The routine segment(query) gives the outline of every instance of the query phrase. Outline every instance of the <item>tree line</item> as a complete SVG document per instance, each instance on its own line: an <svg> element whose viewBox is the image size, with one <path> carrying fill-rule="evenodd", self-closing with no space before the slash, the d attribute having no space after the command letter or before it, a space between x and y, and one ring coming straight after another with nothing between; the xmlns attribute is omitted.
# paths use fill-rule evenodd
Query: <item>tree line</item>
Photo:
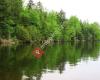
<svg viewBox="0 0 100 80"><path fill-rule="evenodd" d="M48 12L43 6L41 2L34 3L33 0L29 0L27 6L23 6L23 4L22 0L0 0L0 39L15 39L19 40L23 42L40 42L48 39L48 37L52 36L53 33L54 35L53 40L56 41L91 41L100 40L100 25L98 23L94 22L95 23L90 23L85 21L83 22L76 17L77 16L72 16L68 19L66 18L65 13L62 9L60 12L52 11Z"/></svg>

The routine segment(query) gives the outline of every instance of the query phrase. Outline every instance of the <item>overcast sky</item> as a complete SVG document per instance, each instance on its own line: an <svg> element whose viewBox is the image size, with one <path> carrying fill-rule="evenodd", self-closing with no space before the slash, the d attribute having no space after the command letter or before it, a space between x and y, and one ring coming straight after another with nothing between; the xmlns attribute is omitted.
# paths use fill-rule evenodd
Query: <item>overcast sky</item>
<svg viewBox="0 0 100 80"><path fill-rule="evenodd" d="M80 19L84 21L85 20L91 22L95 22L95 21L100 23L100 0L33 0L34 2L38 2L38 1L42 2L43 6L48 10L52 10L59 11L62 9L65 11L67 19L68 18L71 16L76 16ZM26 1L27 3L27 0Z"/></svg>

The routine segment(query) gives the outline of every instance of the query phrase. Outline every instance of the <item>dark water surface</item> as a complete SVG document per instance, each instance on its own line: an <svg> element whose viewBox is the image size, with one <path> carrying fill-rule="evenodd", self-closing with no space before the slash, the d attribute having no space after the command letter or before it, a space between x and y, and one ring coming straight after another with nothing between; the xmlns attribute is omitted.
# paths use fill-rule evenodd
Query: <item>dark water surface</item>
<svg viewBox="0 0 100 80"><path fill-rule="evenodd" d="M44 48L45 53L40 59L36 59L33 55L32 52L34 49L34 47L30 45L28 45L12 46L6 47L0 46L0 80L100 80L100 42L93 43L94 42L90 43L80 43L72 44L74 43L58 44L50 45Z"/></svg>

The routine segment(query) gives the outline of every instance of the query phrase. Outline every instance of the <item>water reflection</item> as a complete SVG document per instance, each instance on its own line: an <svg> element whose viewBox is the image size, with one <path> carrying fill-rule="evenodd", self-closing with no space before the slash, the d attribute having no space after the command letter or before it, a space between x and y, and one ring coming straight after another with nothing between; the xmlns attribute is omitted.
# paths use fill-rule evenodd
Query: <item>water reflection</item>
<svg viewBox="0 0 100 80"><path fill-rule="evenodd" d="M29 45L12 46L6 47L1 46L0 49L0 80L32 80L41 80L42 78L42 76L45 72L45 74L49 73L53 73L57 71L59 71L60 74L64 73L66 70L66 65L69 65L69 67L74 67L78 65L79 63L91 61L98 61L100 48L100 44L99 42L95 43L91 42L93 43L74 43L58 44L50 45L44 49L45 53L41 58L37 60L32 54L33 48L34 50L33 46Z"/></svg>

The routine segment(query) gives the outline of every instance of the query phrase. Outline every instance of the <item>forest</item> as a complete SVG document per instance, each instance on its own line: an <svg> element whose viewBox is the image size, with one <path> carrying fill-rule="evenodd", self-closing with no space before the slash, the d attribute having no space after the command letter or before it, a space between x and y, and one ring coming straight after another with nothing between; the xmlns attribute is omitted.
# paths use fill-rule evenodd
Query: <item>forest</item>
<svg viewBox="0 0 100 80"><path fill-rule="evenodd" d="M3 40L11 40L16 41L16 40L20 42L39 42L49 39L47 38L53 35L51 34L54 34L53 41L62 41L60 42L69 41L93 41L100 40L100 26L97 22L91 23L90 23L86 21L82 21L78 18L76 16L72 16L68 19L66 18L67 14L68 13L64 14L66 13L62 10L58 12L54 11L50 11L50 12L46 10L43 6L41 2L34 3L34 1L30 0L29 0L28 4L24 6L22 0L0 0L0 43Z"/></svg>

